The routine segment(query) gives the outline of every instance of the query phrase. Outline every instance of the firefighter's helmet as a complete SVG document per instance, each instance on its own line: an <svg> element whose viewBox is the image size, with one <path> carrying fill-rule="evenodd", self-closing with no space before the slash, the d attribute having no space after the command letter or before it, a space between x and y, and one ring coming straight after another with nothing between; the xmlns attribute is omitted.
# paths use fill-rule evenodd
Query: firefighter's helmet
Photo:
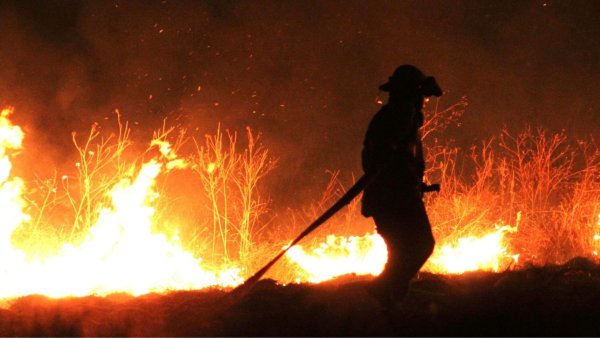
<svg viewBox="0 0 600 338"><path fill-rule="evenodd" d="M406 64L400 66L396 69L391 77L389 77L389 81L379 87L380 90L388 92L409 93L416 93L426 97L432 96L436 96L438 97L442 95L442 91L433 76L425 76L423 72L414 66Z"/></svg>

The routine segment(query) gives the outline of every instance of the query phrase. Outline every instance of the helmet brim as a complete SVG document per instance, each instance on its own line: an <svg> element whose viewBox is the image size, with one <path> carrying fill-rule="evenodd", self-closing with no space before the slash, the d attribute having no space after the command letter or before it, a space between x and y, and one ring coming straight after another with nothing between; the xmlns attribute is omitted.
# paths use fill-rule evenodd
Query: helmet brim
<svg viewBox="0 0 600 338"><path fill-rule="evenodd" d="M387 82L379 86L380 91L389 92L392 90L392 84L389 82Z"/></svg>
<svg viewBox="0 0 600 338"><path fill-rule="evenodd" d="M439 97L443 94L442 90L435 80L432 76L427 76L418 86L418 93L426 97L434 96ZM394 79L391 77L389 81L379 86L379 90L386 92L390 92L394 90L394 89L398 90L402 90L400 86L394 83Z"/></svg>

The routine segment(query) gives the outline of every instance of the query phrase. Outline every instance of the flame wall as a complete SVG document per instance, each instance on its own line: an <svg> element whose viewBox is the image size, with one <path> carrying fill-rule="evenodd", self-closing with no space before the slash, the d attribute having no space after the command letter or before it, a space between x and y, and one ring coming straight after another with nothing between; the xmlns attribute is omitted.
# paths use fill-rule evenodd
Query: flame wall
<svg viewBox="0 0 600 338"><path fill-rule="evenodd" d="M565 129L569 136L578 139L598 135L599 80L598 3L517 2L445 3L424 1L247 3L243 1L213 2L159 1L141 4L133 2L3 1L0 5L0 105L16 106L15 124L21 126L27 135L22 153L14 158L13 174L34 183L39 178L70 173L79 156L73 149L71 130L83 134L95 121L110 136L117 108L133 126L131 153L140 154L147 149L148 134L162 125L164 118L199 135L213 132L218 122L226 128L241 130L248 125L264 134L262 139L280 164L262 190L277 202L272 211L281 215L290 208L309 208L331 178L325 170L360 173L359 155L367 123L385 97L377 88L399 63L413 63L435 76L447 91L441 105L457 102L462 95L470 96L470 107L459 128L451 126L442 137L465 149L498 133L504 125L510 130L520 130L524 124L541 125L553 130ZM171 175L164 192L173 196L194 196L198 187L186 176ZM182 218L190 218L186 211L201 206L204 201L193 199L164 202ZM464 198L448 199L457 210L474 196L465 193ZM297 220L293 225L280 224L288 234L307 220ZM371 223L354 224L354 228L367 229ZM471 181L470 171L456 175ZM558 243L543 239L549 248ZM167 232L171 225L158 224Z"/></svg>

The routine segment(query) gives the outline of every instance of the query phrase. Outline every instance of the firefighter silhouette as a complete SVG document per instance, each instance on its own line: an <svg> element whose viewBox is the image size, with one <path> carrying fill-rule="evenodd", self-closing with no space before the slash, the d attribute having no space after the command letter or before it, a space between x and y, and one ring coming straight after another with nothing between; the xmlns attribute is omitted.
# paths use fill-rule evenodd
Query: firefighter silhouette
<svg viewBox="0 0 600 338"><path fill-rule="evenodd" d="M362 165L366 175L374 175L374 178L364 191L362 201L362 214L366 217L373 217L378 232L385 240L388 250L388 261L382 274L375 280L373 290L376 296L388 304L403 299L408 290L410 282L431 254L434 247L434 240L422 198L425 187L423 180L425 165L421 141L420 128L423 124L423 116L422 109L425 97L442 95L441 90L433 77L426 76L417 68L411 65L402 65L395 70L388 82L380 86L380 90L389 92L389 101L373 116L366 133L362 155Z"/></svg>

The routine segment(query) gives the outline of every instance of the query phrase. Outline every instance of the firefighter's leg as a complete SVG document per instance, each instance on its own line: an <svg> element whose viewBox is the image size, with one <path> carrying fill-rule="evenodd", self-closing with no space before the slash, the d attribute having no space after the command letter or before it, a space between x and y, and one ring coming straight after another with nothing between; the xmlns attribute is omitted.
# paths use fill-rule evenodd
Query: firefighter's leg
<svg viewBox="0 0 600 338"><path fill-rule="evenodd" d="M429 257L433 250L434 242L429 222L422 203L413 203L412 205L406 204L407 208L398 209L396 213L374 216L378 233L384 238L388 251L388 260L384 272L377 278L376 287L383 289L386 297L388 292L396 300L402 300L408 291L409 283Z"/></svg>
<svg viewBox="0 0 600 338"><path fill-rule="evenodd" d="M399 221L395 215L382 215L373 217L377 225L377 231L383 238L386 244L388 253L387 262L384 271L376 279L373 284L374 290L381 301L385 303L394 302L403 298L408 288L408 283L410 279L406 277L405 259L407 258L406 253L406 246L398 229Z"/></svg>
<svg viewBox="0 0 600 338"><path fill-rule="evenodd" d="M402 264L403 276L399 278L405 278L412 279L417 273L428 259L433 251L435 242L432 233L430 224L422 202L418 201L419 203L414 204L410 211L405 219L406 224L404 224L402 234L399 235L402 249L401 255L407 259L402 260Z"/></svg>

